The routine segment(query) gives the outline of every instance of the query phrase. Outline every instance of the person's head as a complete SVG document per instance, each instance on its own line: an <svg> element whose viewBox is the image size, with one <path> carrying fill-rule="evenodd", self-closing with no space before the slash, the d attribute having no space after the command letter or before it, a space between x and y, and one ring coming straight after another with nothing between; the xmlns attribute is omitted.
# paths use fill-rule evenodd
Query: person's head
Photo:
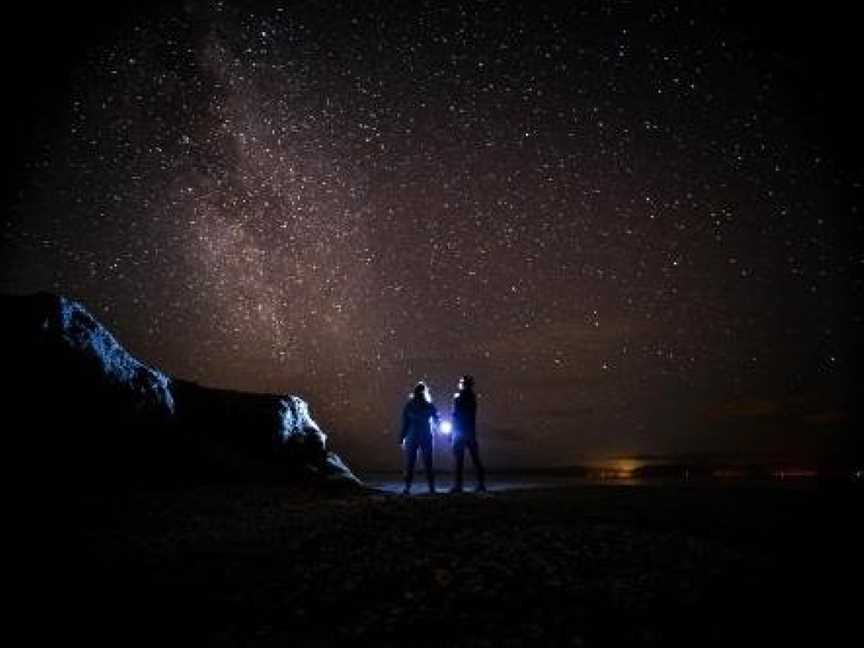
<svg viewBox="0 0 864 648"><path fill-rule="evenodd" d="M431 399L427 385L421 381L416 384L413 390L412 397L418 400L424 400L430 403Z"/></svg>
<svg viewBox="0 0 864 648"><path fill-rule="evenodd" d="M473 390L474 381L473 377L469 375L464 375L459 379L458 386L460 390Z"/></svg>

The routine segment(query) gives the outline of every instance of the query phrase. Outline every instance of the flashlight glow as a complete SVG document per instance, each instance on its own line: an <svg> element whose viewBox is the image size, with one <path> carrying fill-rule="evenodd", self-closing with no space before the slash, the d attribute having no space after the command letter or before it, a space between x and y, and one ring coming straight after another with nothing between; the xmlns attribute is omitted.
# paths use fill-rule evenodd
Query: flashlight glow
<svg viewBox="0 0 864 648"><path fill-rule="evenodd" d="M440 430L442 434L449 435L452 430L452 422L445 420L440 423Z"/></svg>

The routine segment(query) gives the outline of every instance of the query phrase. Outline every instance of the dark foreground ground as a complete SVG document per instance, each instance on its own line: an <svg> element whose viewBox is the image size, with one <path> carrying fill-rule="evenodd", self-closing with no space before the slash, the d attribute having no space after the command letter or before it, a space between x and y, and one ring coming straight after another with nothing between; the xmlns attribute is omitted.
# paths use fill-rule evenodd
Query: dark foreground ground
<svg viewBox="0 0 864 648"><path fill-rule="evenodd" d="M673 645L839 645L851 639L860 600L861 536L856 526L862 510L860 489L688 484L564 486L474 494L402 497L383 492L313 494L310 488L240 484L141 491L123 496L71 498L50 511L23 536L29 547L19 560L26 576L18 597L25 605L19 620L31 646L50 638L85 644L290 645L664 646Z"/></svg>

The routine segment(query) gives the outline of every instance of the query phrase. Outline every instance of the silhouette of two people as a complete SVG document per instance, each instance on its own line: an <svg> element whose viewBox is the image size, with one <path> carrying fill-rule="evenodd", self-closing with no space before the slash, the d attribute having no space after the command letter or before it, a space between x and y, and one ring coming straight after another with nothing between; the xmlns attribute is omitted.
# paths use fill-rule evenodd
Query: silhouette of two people
<svg viewBox="0 0 864 648"><path fill-rule="evenodd" d="M400 439L405 452L405 484L402 493L410 494L418 452L421 453L430 493L436 493L433 456L433 430L441 421L425 383L418 382L403 410ZM476 416L477 402L473 387L473 377L465 375L459 380L458 391L454 396L452 415L452 433L451 440L454 459L454 483L450 492L461 492L463 488L464 456L466 448L471 455L477 478L477 491L485 491L485 472L480 458L476 435Z"/></svg>

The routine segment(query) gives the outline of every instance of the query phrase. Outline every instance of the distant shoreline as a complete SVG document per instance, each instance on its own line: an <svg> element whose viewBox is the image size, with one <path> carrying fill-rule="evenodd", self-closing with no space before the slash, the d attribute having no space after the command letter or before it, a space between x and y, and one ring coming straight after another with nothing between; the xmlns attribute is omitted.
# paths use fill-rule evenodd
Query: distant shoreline
<svg viewBox="0 0 864 648"><path fill-rule="evenodd" d="M576 479L590 481L626 480L655 481L759 481L816 480L860 482L863 476L860 471L838 467L820 468L790 464L718 463L667 463L659 462L631 467L631 465L614 462L557 467L493 468L488 470L489 474L507 478L523 478ZM358 475L381 476L401 476L401 468L376 468L360 469L356 471ZM436 466L436 474L451 475L450 465Z"/></svg>

